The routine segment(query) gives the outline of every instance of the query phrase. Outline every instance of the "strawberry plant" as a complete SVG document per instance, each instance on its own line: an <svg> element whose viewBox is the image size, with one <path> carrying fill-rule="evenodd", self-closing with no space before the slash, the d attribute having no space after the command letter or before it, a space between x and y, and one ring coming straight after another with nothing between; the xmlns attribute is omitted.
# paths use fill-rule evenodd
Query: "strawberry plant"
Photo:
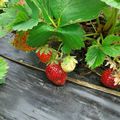
<svg viewBox="0 0 120 120"><path fill-rule="evenodd" d="M119 12L120 6L120 0L10 0L9 2L2 0L1 7L3 11L0 15L0 37L4 36L8 33L14 31L16 32L15 38L13 42L13 46L21 50L28 51L37 50L37 55L43 63L52 62L56 59L61 62L60 67L65 72L70 72L74 70L76 66L77 62L75 58L71 54L75 49L80 51L83 47L85 51L85 61L89 68L94 69L102 65L106 60L110 62L107 58L111 59L118 64L120 53L120 10ZM49 43L56 41L59 43L59 47L55 51ZM52 52L46 49L47 50L41 49L46 45L53 50Z"/></svg>
<svg viewBox="0 0 120 120"><path fill-rule="evenodd" d="M4 13L0 15L0 26L2 27L2 31L5 32L18 31L16 32L27 31L29 32L29 36L27 42L27 44L31 46L32 47L39 47L45 45L53 35L57 36L62 43L61 50L65 53L69 54L72 50L77 49L81 49L79 48L84 47L84 36L85 32L84 29L77 23L91 20L97 17L101 11L105 6L104 2L94 0L90 0L86 2L83 1L85 0L78 0L72 1L68 0L64 1L60 0L51 0L53 1L47 0L25 0L25 4L21 5L19 4L19 0L11 0L8 4L9 7L4 9ZM93 8L92 4L96 4ZM88 9L86 9L86 6L88 6ZM71 11L68 10L71 9Z"/></svg>

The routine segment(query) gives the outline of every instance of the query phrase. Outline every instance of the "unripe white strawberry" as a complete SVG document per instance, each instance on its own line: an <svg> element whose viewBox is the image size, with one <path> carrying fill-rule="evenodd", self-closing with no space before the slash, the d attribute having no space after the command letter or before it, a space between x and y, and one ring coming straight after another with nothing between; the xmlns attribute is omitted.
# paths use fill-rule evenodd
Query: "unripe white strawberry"
<svg viewBox="0 0 120 120"><path fill-rule="evenodd" d="M77 63L78 63L74 56L68 56L64 58L63 59L63 60L61 64L62 69L66 72L72 72L75 68Z"/></svg>

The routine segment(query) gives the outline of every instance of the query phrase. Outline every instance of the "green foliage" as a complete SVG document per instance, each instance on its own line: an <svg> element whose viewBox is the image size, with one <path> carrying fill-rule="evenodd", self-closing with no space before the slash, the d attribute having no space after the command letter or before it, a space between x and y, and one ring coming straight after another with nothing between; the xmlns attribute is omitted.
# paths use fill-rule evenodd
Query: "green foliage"
<svg viewBox="0 0 120 120"><path fill-rule="evenodd" d="M50 1L52 0L31 0L36 4L37 8L41 11L40 12L41 17L45 23L51 24L53 16L52 15L50 7Z"/></svg>
<svg viewBox="0 0 120 120"><path fill-rule="evenodd" d="M17 4L13 6L9 6L11 7L5 9L4 12L5 13L0 14L0 26L1 26L3 31L7 31L9 32L13 30L22 31L26 31L33 28L34 26L38 26L37 25L41 20L39 18L39 11L35 4L33 4L35 3L29 0L26 0L26 5L24 6L17 5ZM14 1L11 2L14 3ZM2 37L1 35L0 37ZM15 2L16 4L16 1Z"/></svg>
<svg viewBox="0 0 120 120"><path fill-rule="evenodd" d="M102 65L104 61L106 56L112 57L116 57L120 56L120 36L110 35L109 35L103 40L102 44L94 45L93 45L89 48L87 53L86 56L86 61L89 67L94 68L95 68L101 65L101 63Z"/></svg>
<svg viewBox="0 0 120 120"><path fill-rule="evenodd" d="M90 40L92 39L92 43L91 40L90 43L87 54L86 55L86 59L87 65L93 69L101 65L104 61L106 56L112 57L116 57L120 56L120 47L119 43L120 39L118 31L120 31L120 24L118 20L119 14L120 4L120 0L25 0L25 4L23 5L19 5L18 2L20 0L13 0L9 2L8 8L4 9L4 13L0 14L0 37L2 37L9 32L14 30L17 31L21 32L27 31L29 34L27 41L27 44L32 47L39 47L44 45L47 44L52 36L56 36L61 42L61 46L60 47L62 52L66 54L70 54L72 50L80 49L85 46L85 32L84 28L86 28L87 24L83 25L85 26L80 25L81 23L91 21L94 19L94 22L96 22L96 26L93 25L95 24L91 24L91 28L92 26L95 32L96 33L89 33L91 34L95 34L93 38L89 37ZM101 18L102 18L102 22L100 21L98 16L99 16L102 11ZM113 7L108 7L108 5L112 6ZM101 23L104 22L103 24Z"/></svg>
<svg viewBox="0 0 120 120"><path fill-rule="evenodd" d="M55 18L59 21L60 21L59 25L63 26L67 24L71 24L85 21L91 20L97 17L102 9L103 9L104 6L105 8L105 4L101 2L98 0L85 0L87 1L83 0L51 0L50 2L50 6L53 14Z"/></svg>
<svg viewBox="0 0 120 120"><path fill-rule="evenodd" d="M120 9L120 0L100 0L102 1L111 6L112 7L116 7L114 8Z"/></svg>
<svg viewBox="0 0 120 120"><path fill-rule="evenodd" d="M88 51L86 55L86 61L89 67L92 68L92 69L97 67L101 65L101 63L102 65L105 59L105 55L106 56L102 51L100 47L102 47L98 45L94 45L92 46L88 49Z"/></svg>
<svg viewBox="0 0 120 120"><path fill-rule="evenodd" d="M0 84L2 84L6 81L5 80L4 78L8 70L8 65L4 59L0 57Z"/></svg>
<svg viewBox="0 0 120 120"><path fill-rule="evenodd" d="M1 31L0 32L5 34L0 34L0 37L3 37L3 35L6 35L7 33L11 31L12 28L12 24L14 20L16 19L16 14L13 8L9 8L9 9L7 8L4 10L4 13L0 14L0 29ZM6 33L6 34L5 33Z"/></svg>
<svg viewBox="0 0 120 120"><path fill-rule="evenodd" d="M29 19L28 21L24 22L21 23L13 26L13 30L22 31L27 31L28 29L32 29L35 25L36 27L39 21L36 19Z"/></svg>
<svg viewBox="0 0 120 120"><path fill-rule="evenodd" d="M75 24L71 25L61 28L58 28L57 33L58 36L63 40L63 44L62 51L65 53L69 53L72 51L70 50L81 49L79 48L84 47L84 36L85 32L84 31L80 26L81 25Z"/></svg>
<svg viewBox="0 0 120 120"><path fill-rule="evenodd" d="M63 46L62 49L64 53L70 53L70 51L76 49L81 49L79 48L84 47L83 36L84 38L84 31L80 26L80 25L75 24L61 28L56 29L53 27L47 25L43 23L42 23L37 26L33 28L34 29L29 32L30 33L29 37L27 41L28 45L32 46L33 47L38 47L43 45L46 44L49 39L50 36L54 34L58 34L56 35L61 38L63 42ZM33 38L35 39L32 39Z"/></svg>
<svg viewBox="0 0 120 120"><path fill-rule="evenodd" d="M39 47L47 43L48 40L51 35L53 34L54 28L46 24L42 23L39 24L39 25L35 27L30 31L29 32L30 36L29 34L29 37L27 41L28 45L32 46L33 47Z"/></svg>
<svg viewBox="0 0 120 120"><path fill-rule="evenodd" d="M120 41L120 36L110 35L109 35L103 40L102 44L105 46L119 43Z"/></svg>
<svg viewBox="0 0 120 120"><path fill-rule="evenodd" d="M29 30L29 36L27 42L30 46L34 47L38 47L43 45L47 43L49 39L52 35L57 35L62 40L63 44L63 45L62 49L64 53L69 53L74 49L79 49L82 47L84 47L83 37L85 32L84 31L80 26L76 24L72 25L71 24L80 22L85 21L91 20L97 17L105 5L105 4L99 1L92 0L85 2L83 1L85 0L71 0L73 1L67 0L66 1L60 0L34 0L26 0L27 6L26 8L26 5L22 6L17 6L17 10L20 11L24 12L23 13L22 15L18 15L18 17L16 21L13 26L13 30L22 31L22 30L25 31ZM92 5L94 2L95 6L93 7ZM29 12L28 14L28 11L32 11L31 13ZM31 18L28 18L27 17L29 17L30 14ZM24 21L18 21L22 19ZM89 9L86 9L86 5L88 8ZM83 3L85 4L83 7ZM25 17L26 15L26 20L25 18L24 20ZM72 42L72 47L71 45ZM29 10L28 8L29 6Z"/></svg>
<svg viewBox="0 0 120 120"><path fill-rule="evenodd" d="M115 57L120 56L120 37L118 36L110 35L106 37L103 42L102 47L103 52L107 55L111 57Z"/></svg>
<svg viewBox="0 0 120 120"><path fill-rule="evenodd" d="M27 6L27 10L26 7L20 6L18 4L17 9L18 10L23 13L19 13L17 17L15 23L14 21L13 30L22 31L26 31L33 28L34 26L38 26L36 25L38 24L40 20L39 19L39 11L35 4L34 3L34 2L27 0L26 0L28 8ZM31 9L31 13L29 12Z"/></svg>

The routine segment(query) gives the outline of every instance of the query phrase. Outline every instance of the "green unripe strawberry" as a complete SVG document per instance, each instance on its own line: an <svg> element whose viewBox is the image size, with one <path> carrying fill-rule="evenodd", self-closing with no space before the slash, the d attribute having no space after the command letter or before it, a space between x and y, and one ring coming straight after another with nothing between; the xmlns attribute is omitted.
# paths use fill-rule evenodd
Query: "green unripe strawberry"
<svg viewBox="0 0 120 120"><path fill-rule="evenodd" d="M72 72L75 68L77 63L78 63L74 56L68 56L64 58L63 59L63 60L61 64L62 69L66 72Z"/></svg>

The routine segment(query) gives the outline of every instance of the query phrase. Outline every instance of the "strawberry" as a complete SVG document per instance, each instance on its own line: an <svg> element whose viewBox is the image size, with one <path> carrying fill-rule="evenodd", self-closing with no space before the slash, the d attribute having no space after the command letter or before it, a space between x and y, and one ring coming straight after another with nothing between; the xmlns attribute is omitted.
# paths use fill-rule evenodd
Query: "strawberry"
<svg viewBox="0 0 120 120"><path fill-rule="evenodd" d="M118 88L118 83L116 83L115 79L116 81L116 77L115 76L117 75L114 75L114 71L111 69L106 69L102 74L101 78L101 82L102 82L104 86L111 88Z"/></svg>
<svg viewBox="0 0 120 120"><path fill-rule="evenodd" d="M78 63L74 56L68 56L64 58L63 59L63 60L61 64L62 69L66 72L72 72L75 68L77 63Z"/></svg>
<svg viewBox="0 0 120 120"><path fill-rule="evenodd" d="M33 48L26 43L29 33L27 32L23 32L21 33L17 33L15 36L14 41L13 39L12 44L16 49L28 52L36 49L37 48Z"/></svg>
<svg viewBox="0 0 120 120"><path fill-rule="evenodd" d="M39 48L36 53L36 55L37 55L41 62L46 63L50 61L52 54L52 49L50 48L47 47L49 46L45 46L40 48Z"/></svg>
<svg viewBox="0 0 120 120"><path fill-rule="evenodd" d="M48 79L56 85L64 85L66 81L67 75L67 73L63 71L63 70L60 65L60 62L59 64L55 63L50 63L52 64L47 65L46 70L45 69L46 73L46 74L48 78Z"/></svg>

